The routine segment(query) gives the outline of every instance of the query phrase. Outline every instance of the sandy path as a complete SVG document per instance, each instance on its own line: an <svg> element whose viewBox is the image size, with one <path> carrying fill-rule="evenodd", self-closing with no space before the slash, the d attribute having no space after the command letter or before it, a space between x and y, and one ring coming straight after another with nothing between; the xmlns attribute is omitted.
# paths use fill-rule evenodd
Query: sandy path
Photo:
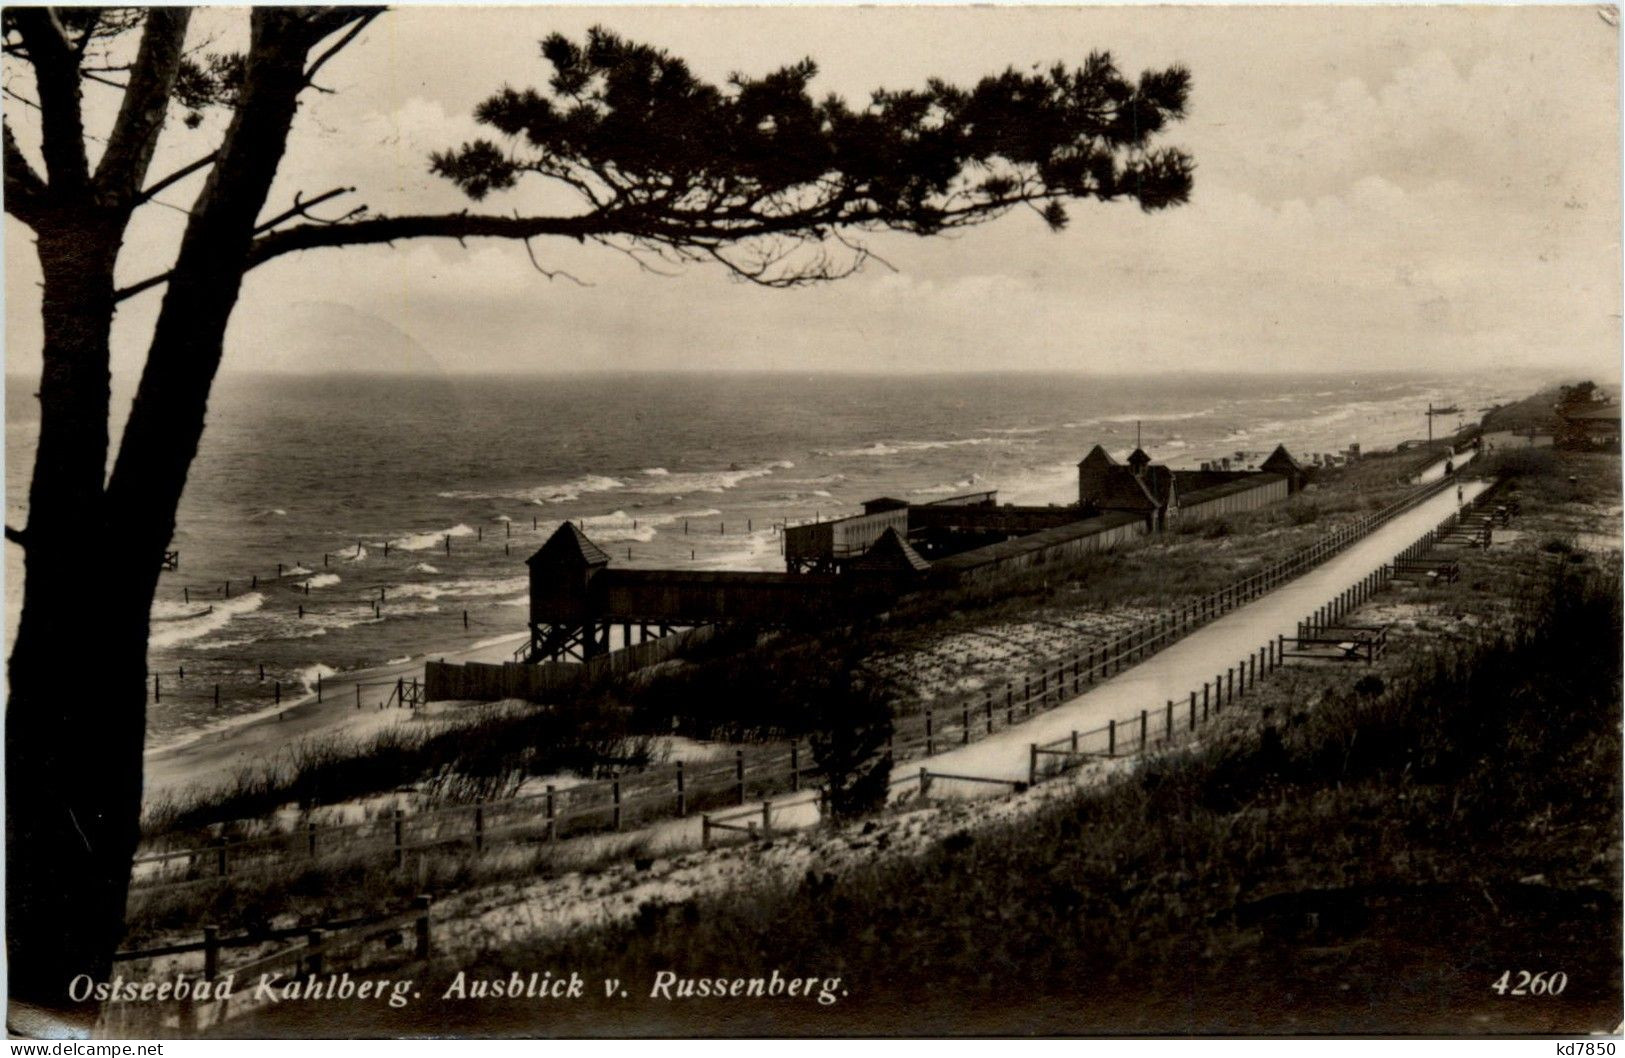
<svg viewBox="0 0 1625 1058"><path fill-rule="evenodd" d="M1445 476L1446 463L1453 463L1454 468L1458 470L1474 459L1477 454L1477 449L1470 448L1462 453L1444 456L1418 474L1412 481L1417 484L1426 484L1440 479Z"/></svg>
<svg viewBox="0 0 1625 1058"><path fill-rule="evenodd" d="M410 714L395 708L380 710L377 704L390 694L389 683L423 677L423 658L324 678L322 702L317 704L314 693L287 703L281 710L205 734L189 742L147 751L145 759L145 797L195 784L210 785L224 780L243 765L267 760L301 739L317 735L365 736L408 718ZM477 661L492 662L508 661L529 632L517 632L497 642L460 652L430 653L451 662ZM361 709L357 709L356 687L362 684Z"/></svg>

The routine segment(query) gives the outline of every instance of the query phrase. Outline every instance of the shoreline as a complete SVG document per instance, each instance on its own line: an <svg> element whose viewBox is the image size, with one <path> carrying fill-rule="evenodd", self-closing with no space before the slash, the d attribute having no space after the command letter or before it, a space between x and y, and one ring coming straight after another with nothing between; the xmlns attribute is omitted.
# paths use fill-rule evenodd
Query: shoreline
<svg viewBox="0 0 1625 1058"><path fill-rule="evenodd" d="M358 684L386 683L402 678L421 678L425 657L455 661L506 661L529 632L520 631L459 651L426 651L419 659L355 671L323 682L324 701L318 705L314 691L281 706L245 715L167 745L149 748L144 753L143 800L220 780L236 768L256 760L269 759L304 738L319 734L362 738L397 723L410 722L417 712L400 713L397 709L353 708L353 692Z"/></svg>

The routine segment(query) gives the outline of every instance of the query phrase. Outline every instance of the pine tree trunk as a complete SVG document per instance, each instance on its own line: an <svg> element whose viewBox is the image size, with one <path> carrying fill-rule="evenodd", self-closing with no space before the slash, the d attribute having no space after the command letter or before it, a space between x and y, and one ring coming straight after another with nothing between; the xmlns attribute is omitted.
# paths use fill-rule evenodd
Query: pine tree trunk
<svg viewBox="0 0 1625 1058"><path fill-rule="evenodd" d="M252 43L239 104L182 240L112 474L106 477L108 402L107 346L112 314L112 267L124 218L109 217L101 230L39 231L44 270L46 339L40 447L30 498L24 608L12 657L7 730L8 950L11 997L82 1018L91 1012L72 1001L67 987L78 974L105 981L122 934L131 865L139 834L145 724L147 636L162 555L173 535L178 505L200 440L227 324L239 294L248 250L295 115L311 33L294 9L257 9L251 17Z"/></svg>
<svg viewBox="0 0 1625 1058"><path fill-rule="evenodd" d="M73 219L40 226L39 253L45 280L42 307L45 335L40 428L25 537L23 606L10 666L6 732L8 970L11 997L55 1010L71 1009L67 984L78 973L102 979L121 930L130 859L139 823L147 606L126 593L116 526L108 525L103 492L108 440L108 334L112 313L112 269L120 226L115 218L82 213Z"/></svg>

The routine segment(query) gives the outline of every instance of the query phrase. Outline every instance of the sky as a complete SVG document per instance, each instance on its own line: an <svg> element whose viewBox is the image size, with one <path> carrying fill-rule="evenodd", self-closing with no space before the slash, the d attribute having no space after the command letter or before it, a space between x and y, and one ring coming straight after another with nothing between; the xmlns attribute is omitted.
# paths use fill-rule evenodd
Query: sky
<svg viewBox="0 0 1625 1058"><path fill-rule="evenodd" d="M762 72L811 56L821 68L813 89L862 103L873 89L917 87L933 76L964 83L1009 67L1081 62L1092 49L1108 49L1127 73L1182 62L1193 74L1190 114L1162 137L1195 156L1195 190L1188 205L1147 215L1130 203L1079 203L1061 234L1025 210L950 237L873 236L869 243L888 262L837 283L790 291L761 290L704 265L657 277L603 247L536 241L537 260L587 285L538 274L519 244L426 242L292 254L250 273L228 336L225 370L563 371L737 369L789 371L1224 371L1550 368L1617 380L1621 351L1619 31L1612 8L1469 8L437 8L393 9L322 71L329 94L308 93L266 212L339 185L374 211L557 209L557 198L523 186L475 206L427 170L428 154L481 134L471 111L503 84L543 87L548 73L536 42L554 30L578 37L595 24L682 55L702 78ZM6 219L6 355L8 371L38 370L38 275L27 230ZM118 264L122 283L161 271L202 179L193 177L141 212ZM124 303L114 333L115 375L138 369L161 295L155 290ZM151 170L156 177L206 152L225 120L217 114L193 131L172 122ZM242 10L202 12L193 36L230 47L247 33ZM111 123L116 93L87 88L91 129ZM31 114L7 103L7 117L28 132Z"/></svg>

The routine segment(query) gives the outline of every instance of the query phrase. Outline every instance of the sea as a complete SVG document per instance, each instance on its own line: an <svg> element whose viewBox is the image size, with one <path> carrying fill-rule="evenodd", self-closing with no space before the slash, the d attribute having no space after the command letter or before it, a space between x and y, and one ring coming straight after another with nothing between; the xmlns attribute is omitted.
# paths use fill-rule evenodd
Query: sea
<svg viewBox="0 0 1625 1058"><path fill-rule="evenodd" d="M1121 459L1138 441L1156 460L1181 468L1223 458L1247 467L1282 442L1302 459L1426 437L1428 404L1461 409L1434 421L1435 434L1446 434L1490 405L1526 396L1540 380L1508 376L1257 374L1058 375L1000 374L914 376L674 373L552 376L223 376L217 383L173 538L179 567L163 573L153 609L148 666L161 685L148 707L149 749L263 715L274 694L292 702L325 678L494 645L526 630L526 560L564 520L574 521L622 567L782 570L780 526L855 513L864 499L885 495L921 501L993 489L1002 503L1063 504L1075 500L1075 463L1097 442ZM35 379L6 377L6 492L8 525L23 525L38 419ZM7 652L21 601L21 563L14 547L5 548ZM88 630L98 603L82 600Z"/></svg>

